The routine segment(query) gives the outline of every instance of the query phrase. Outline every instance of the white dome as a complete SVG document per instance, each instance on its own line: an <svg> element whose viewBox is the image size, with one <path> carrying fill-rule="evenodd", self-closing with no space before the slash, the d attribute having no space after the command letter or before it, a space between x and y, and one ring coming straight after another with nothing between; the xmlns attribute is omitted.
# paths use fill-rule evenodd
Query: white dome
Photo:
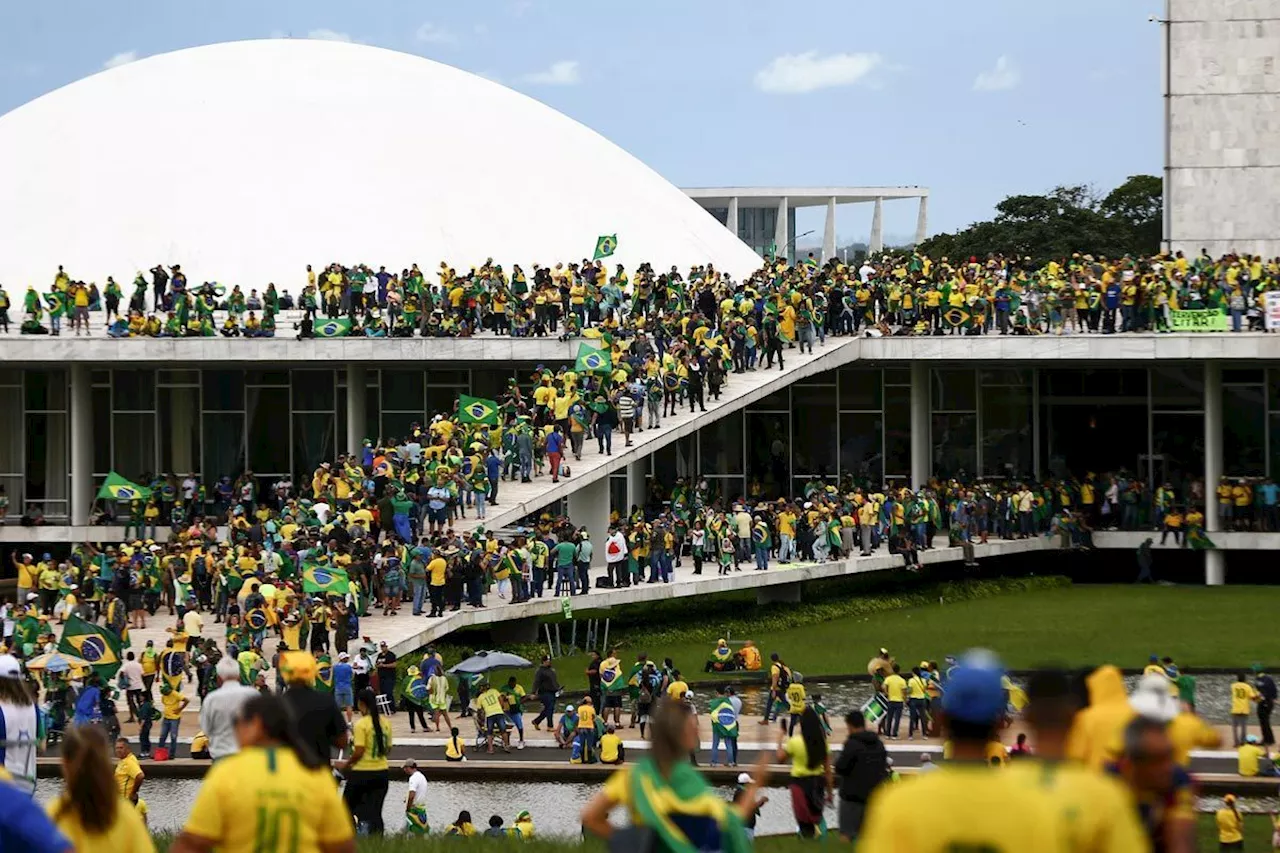
<svg viewBox="0 0 1280 853"><path fill-rule="evenodd" d="M109 274L125 287L137 271L179 262L192 282L210 280L261 288L269 281L298 290L306 264L365 263L397 271L417 261L431 282L441 259L462 271L491 257L505 266L575 262L591 255L598 236L618 234L618 250L608 263L652 262L656 270L709 262L740 277L755 269L760 258L700 207L651 169L595 132L527 96L475 75L416 56L368 46L314 40L260 40L211 45L155 56L82 79L0 117L0 279L12 292L29 284L47 288L59 263L74 277L101 284Z"/></svg>

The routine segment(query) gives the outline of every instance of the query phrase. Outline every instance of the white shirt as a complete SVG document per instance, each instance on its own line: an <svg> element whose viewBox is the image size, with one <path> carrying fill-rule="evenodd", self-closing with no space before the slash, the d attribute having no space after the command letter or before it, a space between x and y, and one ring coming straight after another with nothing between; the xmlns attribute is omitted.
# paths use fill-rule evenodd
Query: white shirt
<svg viewBox="0 0 1280 853"><path fill-rule="evenodd" d="M331 508L327 503L321 502L316 502L312 507L313 512L322 525L327 523Z"/></svg>
<svg viewBox="0 0 1280 853"><path fill-rule="evenodd" d="M610 535L606 541L605 551L606 561L610 563L619 562L627 558L627 548L625 536L619 531Z"/></svg>
<svg viewBox="0 0 1280 853"><path fill-rule="evenodd" d="M354 673L359 675L368 674L370 670L372 662L368 658L357 655L357 657L351 660L351 665Z"/></svg>
<svg viewBox="0 0 1280 853"><path fill-rule="evenodd" d="M119 675L123 677L127 683L127 690L144 690L144 685L142 667L136 659L132 661L126 661L120 668Z"/></svg>
<svg viewBox="0 0 1280 853"><path fill-rule="evenodd" d="M409 791L413 796L413 806L420 807L426 808L427 784L424 776L420 770L416 770L408 779L408 787Z"/></svg>
<svg viewBox="0 0 1280 853"><path fill-rule="evenodd" d="M183 480L181 487L184 500L190 500L194 499L197 489L197 484L194 478L188 477Z"/></svg>
<svg viewBox="0 0 1280 853"><path fill-rule="evenodd" d="M200 711L200 726L209 740L210 756L215 759L234 754L238 751L238 742L235 733L235 720L241 708L244 704L258 695L257 691L253 688L231 681L222 684L203 699Z"/></svg>

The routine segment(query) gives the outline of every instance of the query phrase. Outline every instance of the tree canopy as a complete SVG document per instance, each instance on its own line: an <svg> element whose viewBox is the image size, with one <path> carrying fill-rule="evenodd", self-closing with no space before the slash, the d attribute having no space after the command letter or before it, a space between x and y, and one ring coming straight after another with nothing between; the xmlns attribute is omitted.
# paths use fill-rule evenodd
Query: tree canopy
<svg viewBox="0 0 1280 853"><path fill-rule="evenodd" d="M1046 195L1014 195L998 203L994 219L975 223L960 231L932 236L919 245L916 250L932 257L984 257L993 253L1030 258L1038 264L1078 252L1111 257L1126 255L1152 256L1160 250L1163 204L1161 178L1136 174L1102 197L1086 186L1058 186Z"/></svg>

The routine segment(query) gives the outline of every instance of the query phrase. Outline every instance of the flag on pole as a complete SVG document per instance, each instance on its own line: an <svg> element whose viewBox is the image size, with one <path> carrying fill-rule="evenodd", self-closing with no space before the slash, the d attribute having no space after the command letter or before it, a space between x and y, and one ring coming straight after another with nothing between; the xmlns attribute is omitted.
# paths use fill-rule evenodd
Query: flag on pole
<svg viewBox="0 0 1280 853"><path fill-rule="evenodd" d="M595 349L586 344L580 344L575 365L575 371L580 373L584 372L591 373L611 373L613 368L611 352L607 350Z"/></svg>
<svg viewBox="0 0 1280 853"><path fill-rule="evenodd" d="M597 260L614 255L617 247L617 234L600 236L597 241L594 252L593 260Z"/></svg>
<svg viewBox="0 0 1280 853"><path fill-rule="evenodd" d="M320 338L334 338L348 336L351 332L352 327L350 318L335 318L316 323L313 328L315 337Z"/></svg>
<svg viewBox="0 0 1280 853"><path fill-rule="evenodd" d="M485 424L493 426L497 426L499 422L498 415L498 405L496 401L465 395L459 395L459 422L467 424Z"/></svg>
<svg viewBox="0 0 1280 853"><path fill-rule="evenodd" d="M106 680L115 675L121 666L121 640L112 630L92 624L73 614L66 622L58 648L62 653L78 656L92 665L95 672Z"/></svg>
<svg viewBox="0 0 1280 853"><path fill-rule="evenodd" d="M144 500L150 497L151 490L133 483L112 471L107 476L96 497L102 500L127 501L138 499Z"/></svg>
<svg viewBox="0 0 1280 853"><path fill-rule="evenodd" d="M312 562L306 562L303 566L302 575L304 592L340 595L345 595L349 590L349 579L347 574L344 570Z"/></svg>

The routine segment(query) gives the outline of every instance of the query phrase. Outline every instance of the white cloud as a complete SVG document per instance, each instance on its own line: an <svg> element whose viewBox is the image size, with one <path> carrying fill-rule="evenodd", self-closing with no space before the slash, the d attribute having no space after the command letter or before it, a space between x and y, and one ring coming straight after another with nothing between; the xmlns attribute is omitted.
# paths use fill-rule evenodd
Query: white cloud
<svg viewBox="0 0 1280 853"><path fill-rule="evenodd" d="M882 57L876 53L843 53L820 56L815 50L800 54L789 54L776 57L755 75L755 86L762 91L781 94L797 94L810 92L825 88L853 85L862 80L882 63Z"/></svg>
<svg viewBox="0 0 1280 853"><path fill-rule="evenodd" d="M1013 89L1020 83L1020 72L1007 55L1002 55L996 59L994 67L979 73L975 79L973 86L974 91L997 91Z"/></svg>
<svg viewBox="0 0 1280 853"><path fill-rule="evenodd" d="M572 60L562 60L553 63L547 70L526 74L523 79L528 83L543 85L558 85L565 86L580 83L579 62Z"/></svg>
<svg viewBox="0 0 1280 853"><path fill-rule="evenodd" d="M444 44L457 43L457 36L451 31L430 22L425 22L417 28L415 35L416 40L423 43Z"/></svg>
<svg viewBox="0 0 1280 853"><path fill-rule="evenodd" d="M512 12L515 17L522 17L533 5L532 0L516 0L512 7Z"/></svg>
<svg viewBox="0 0 1280 853"><path fill-rule="evenodd" d="M111 69L134 62L139 58L138 51L134 50L117 53L106 60L103 64L103 69Z"/></svg>
<svg viewBox="0 0 1280 853"><path fill-rule="evenodd" d="M319 28L308 31L305 37L309 39L334 41L341 42L358 42L347 33L335 31L327 28Z"/></svg>

